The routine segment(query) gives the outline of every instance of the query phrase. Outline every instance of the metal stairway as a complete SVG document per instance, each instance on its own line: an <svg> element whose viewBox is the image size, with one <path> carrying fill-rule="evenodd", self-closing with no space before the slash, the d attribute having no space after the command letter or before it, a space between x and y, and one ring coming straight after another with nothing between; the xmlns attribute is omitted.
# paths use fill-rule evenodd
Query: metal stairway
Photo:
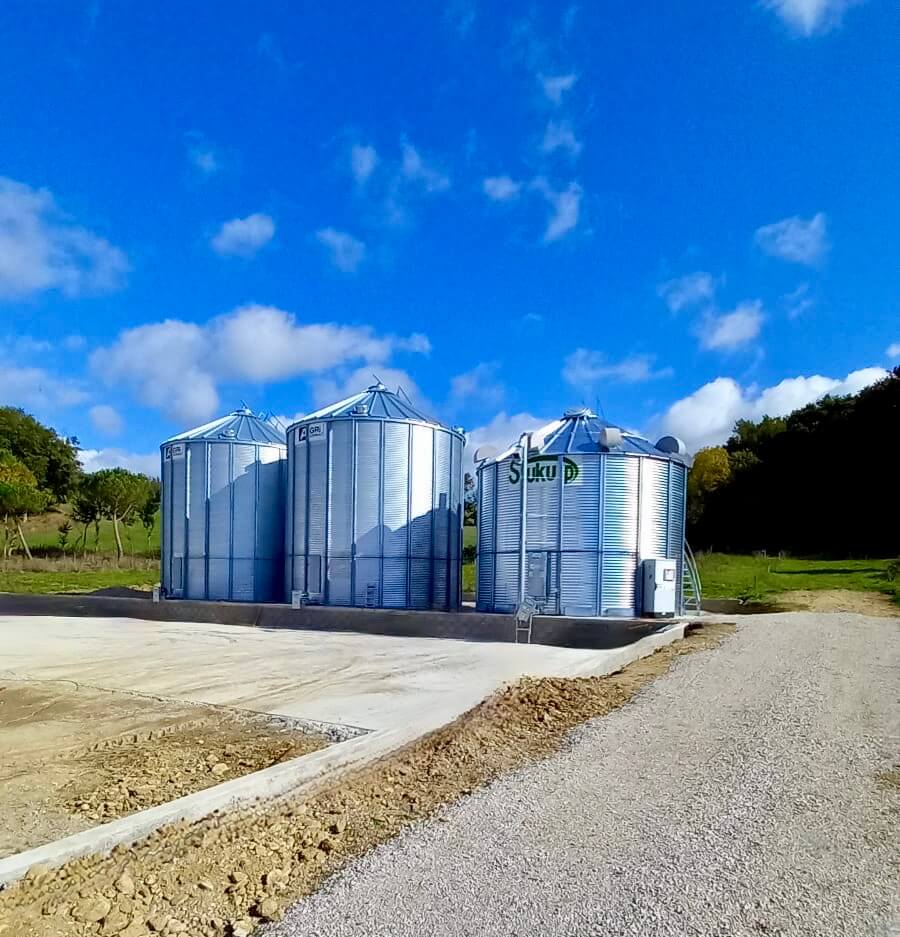
<svg viewBox="0 0 900 937"><path fill-rule="evenodd" d="M684 614L696 615L701 611L702 599L702 588L698 568L693 554L689 545L685 539L684 543L682 587L682 606Z"/></svg>

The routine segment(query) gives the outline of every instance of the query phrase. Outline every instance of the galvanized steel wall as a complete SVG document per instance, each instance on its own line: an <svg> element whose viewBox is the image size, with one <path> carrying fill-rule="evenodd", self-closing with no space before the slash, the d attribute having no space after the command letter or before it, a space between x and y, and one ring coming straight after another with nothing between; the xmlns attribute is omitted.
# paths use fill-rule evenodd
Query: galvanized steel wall
<svg viewBox="0 0 900 937"><path fill-rule="evenodd" d="M244 601L280 601L282 597L285 450L283 446L211 440L168 441L162 448L162 536L161 545L162 585L165 595L178 598Z"/></svg>
<svg viewBox="0 0 900 937"><path fill-rule="evenodd" d="M671 558L678 562L678 592L680 596L687 470L682 463L662 458L616 453L579 454L543 455L530 458L527 507L526 593L539 600L546 613L574 616L639 616L642 606L640 564L646 558ZM513 612L519 598L520 566L521 468L515 459L487 463L479 469L478 503L477 606L482 611Z"/></svg>
<svg viewBox="0 0 900 937"><path fill-rule="evenodd" d="M310 602L341 606L454 609L459 606L461 581L462 458L464 439L460 434L437 425L383 419L342 417L296 424L288 429L287 506L285 534L285 590L288 601L293 591L307 592Z"/></svg>

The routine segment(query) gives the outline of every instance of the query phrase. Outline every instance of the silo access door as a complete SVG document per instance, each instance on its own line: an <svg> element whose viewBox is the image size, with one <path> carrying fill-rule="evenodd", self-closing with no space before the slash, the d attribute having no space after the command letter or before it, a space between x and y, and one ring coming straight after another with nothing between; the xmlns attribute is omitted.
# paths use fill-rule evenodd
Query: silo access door
<svg viewBox="0 0 900 937"><path fill-rule="evenodd" d="M526 595L530 597L540 612L556 614L556 590L552 588L551 565L551 556L549 552L543 551L531 551L527 553L526 574Z"/></svg>

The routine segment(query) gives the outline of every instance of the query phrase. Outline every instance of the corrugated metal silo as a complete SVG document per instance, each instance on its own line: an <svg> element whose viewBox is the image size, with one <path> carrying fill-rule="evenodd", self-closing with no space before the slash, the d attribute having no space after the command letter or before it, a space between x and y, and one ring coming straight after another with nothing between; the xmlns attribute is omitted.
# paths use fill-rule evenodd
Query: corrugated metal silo
<svg viewBox="0 0 900 937"><path fill-rule="evenodd" d="M165 595L176 598L245 601L280 601L283 594L283 552L285 436L280 428L244 409L167 440L162 446L162 587Z"/></svg>
<svg viewBox="0 0 900 937"><path fill-rule="evenodd" d="M304 593L310 602L341 606L454 609L460 605L463 433L428 418L398 393L392 393L379 383L358 394L313 413L288 428L287 508L285 538L287 599L295 592Z"/></svg>
<svg viewBox="0 0 900 937"><path fill-rule="evenodd" d="M587 409L568 410L561 419L528 434L527 485L523 485L522 442L478 465L477 607L482 611L512 612L525 594L545 613L578 617L609 616L637 617L642 613L642 561L649 559L676 560L676 596L680 604L685 522L686 488L689 460L677 440L659 441L659 446L607 423ZM523 496L526 516L526 543L522 543Z"/></svg>

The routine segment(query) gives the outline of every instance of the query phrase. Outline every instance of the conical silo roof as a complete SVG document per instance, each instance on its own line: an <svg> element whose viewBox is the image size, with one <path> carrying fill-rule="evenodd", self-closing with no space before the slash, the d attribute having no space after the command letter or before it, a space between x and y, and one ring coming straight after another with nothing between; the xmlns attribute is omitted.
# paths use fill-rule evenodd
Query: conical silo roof
<svg viewBox="0 0 900 937"><path fill-rule="evenodd" d="M447 428L443 423L427 415L417 407L401 392L392 392L381 382L370 385L366 390L336 402L304 416L299 422L333 419L348 417L356 419L403 420L426 423Z"/></svg>
<svg viewBox="0 0 900 937"><path fill-rule="evenodd" d="M286 445L285 432L276 425L263 417L255 415L250 409L245 408L234 411L227 415L208 423L174 436L165 442L192 440L211 440L264 445Z"/></svg>

